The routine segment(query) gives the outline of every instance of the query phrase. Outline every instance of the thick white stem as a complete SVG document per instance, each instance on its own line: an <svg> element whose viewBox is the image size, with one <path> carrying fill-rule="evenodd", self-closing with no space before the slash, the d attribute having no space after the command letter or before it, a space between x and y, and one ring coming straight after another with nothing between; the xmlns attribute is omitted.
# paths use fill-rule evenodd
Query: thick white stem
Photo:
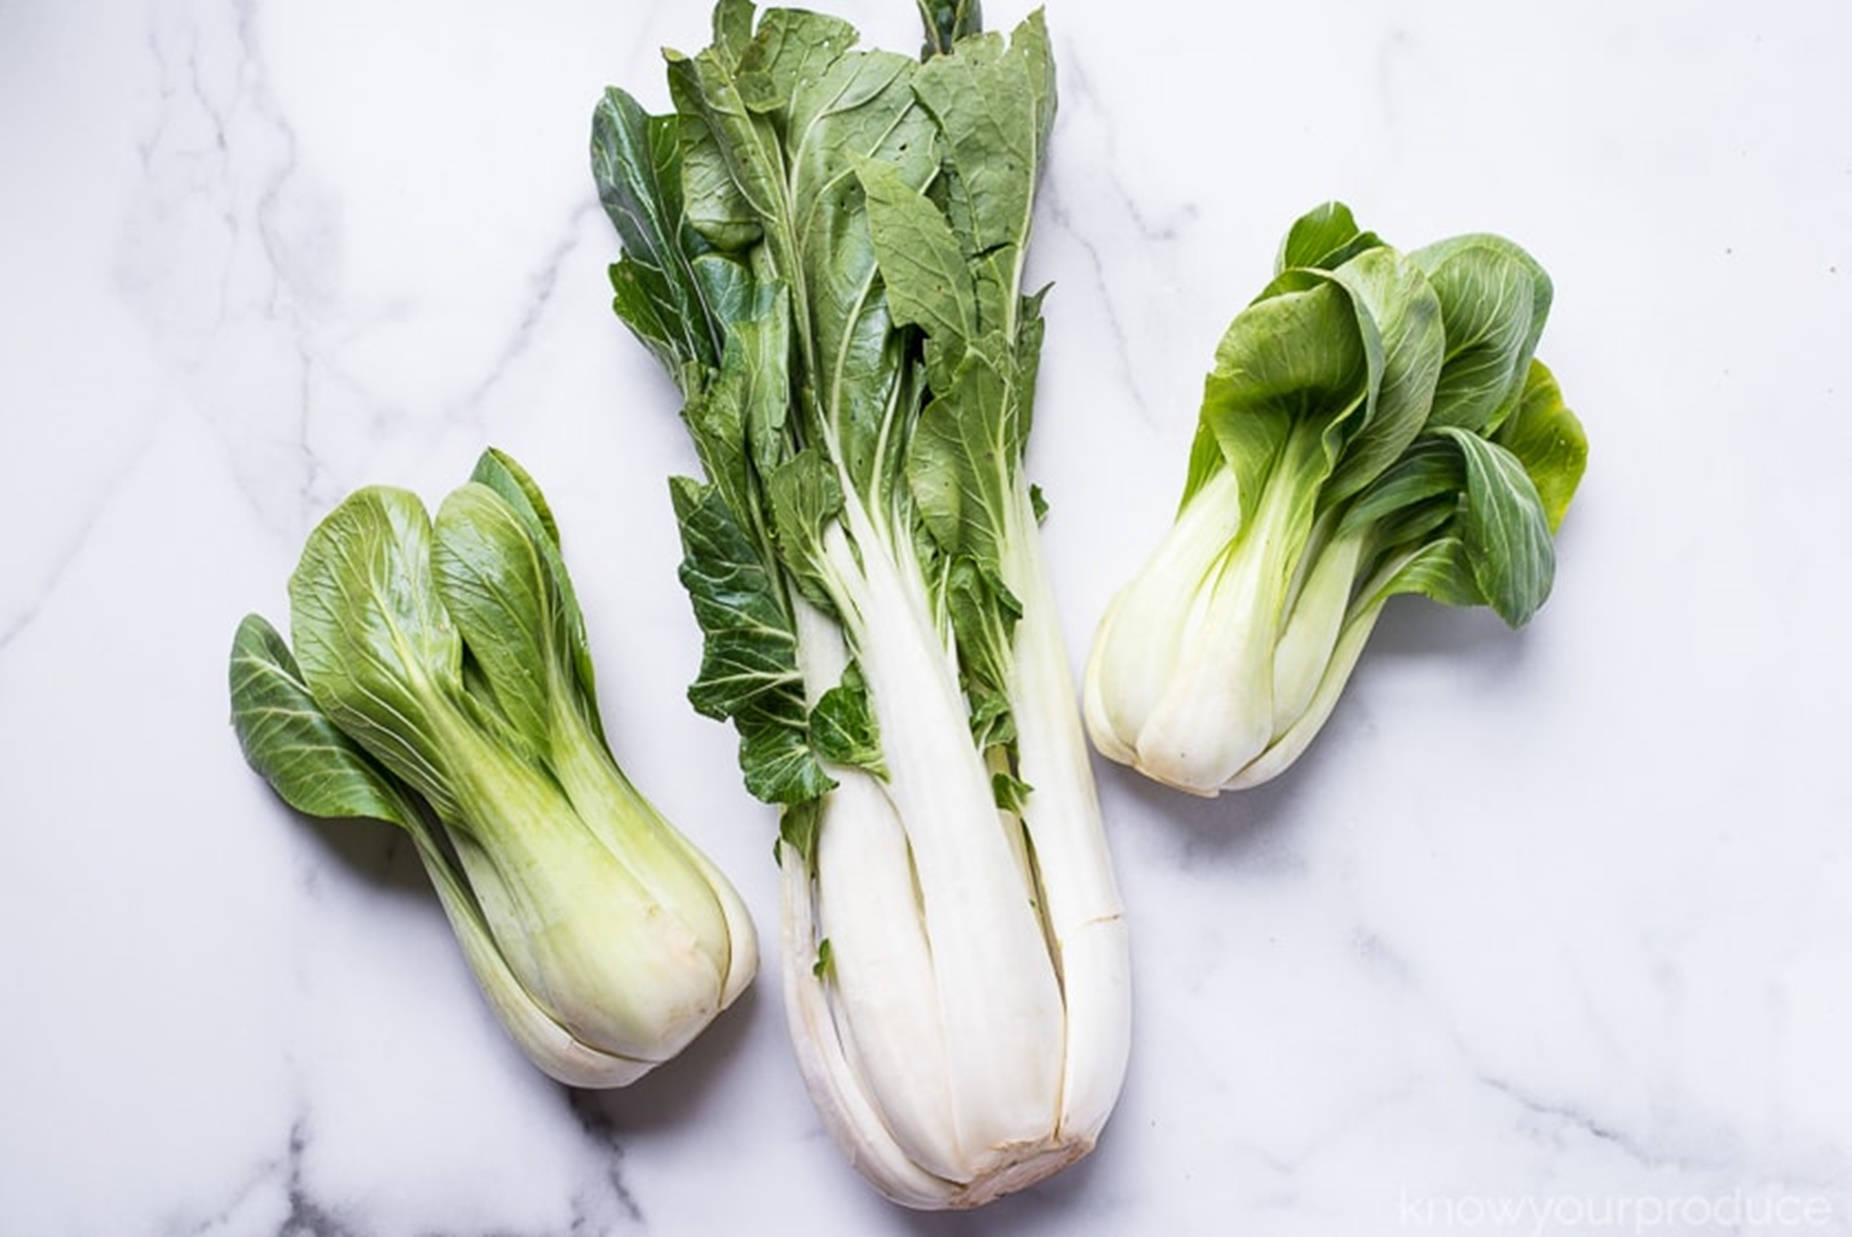
<svg viewBox="0 0 1852 1237"><path fill-rule="evenodd" d="M1345 621L1365 538L1355 533L1326 545L1302 585L1275 652L1273 662L1273 733L1277 742L1305 713L1321 683Z"/></svg>
<svg viewBox="0 0 1852 1237"><path fill-rule="evenodd" d="M505 1029L532 1063L556 1080L572 1087L611 1088L629 1085L658 1064L600 1051L571 1036L524 990L499 951L468 891L464 889L437 842L421 824L409 827L420 856L477 983Z"/></svg>
<svg viewBox="0 0 1852 1237"><path fill-rule="evenodd" d="M1273 737L1272 659L1279 632L1286 549L1294 494L1290 476L1282 478L1277 471L1262 495L1253 520L1207 582L1189 601L1174 672L1137 736L1137 768L1158 781L1192 793L1214 797L1232 777L1267 748Z"/></svg>
<svg viewBox="0 0 1852 1237"><path fill-rule="evenodd" d="M1019 479L1004 565L1005 582L1024 605L1015 633L1010 699L1017 730L1019 773L1032 788L1024 813L1040 878L1049 933L1056 945L1066 1016L1066 1035L1058 1138L1090 1147L1115 1104L1123 1079L1130 1045L1130 972L1128 939L1057 612L1026 483Z"/></svg>
<svg viewBox="0 0 1852 1237"><path fill-rule="evenodd" d="M845 1055L823 982L811 971L817 937L810 873L801 855L785 844L781 846L782 918L781 964L788 1027L802 1077L824 1124L856 1169L890 1200L914 1208L935 1209L949 1206L959 1187L931 1175L913 1163L888 1130L863 1083Z"/></svg>
<svg viewBox="0 0 1852 1237"><path fill-rule="evenodd" d="M1182 510L1143 570L1115 596L1095 635L1085 675L1085 714L1088 731L1102 754L1121 763L1137 765L1139 736L1178 669L1187 610L1240 528L1240 508L1235 474L1223 467L1212 476Z"/></svg>
<svg viewBox="0 0 1852 1237"><path fill-rule="evenodd" d="M1298 759L1325 724L1350 677L1384 604L1378 599L1365 606L1362 611L1346 623L1338 639L1317 689L1306 709L1285 733L1260 756L1229 780L1226 789L1243 789L1259 785L1282 773Z"/></svg>
<svg viewBox="0 0 1852 1237"><path fill-rule="evenodd" d="M909 841L936 980L958 1141L967 1168L978 1177L1015 1159L1022 1147L1048 1138L1059 1101L1064 1017L1061 996L1039 921L1005 835L983 759L973 743L956 665L933 623L918 569L898 562L852 495L844 513L861 558L858 565L840 526L831 526L824 544L841 579L854 582L858 614L851 633L880 729L888 773L886 788Z"/></svg>

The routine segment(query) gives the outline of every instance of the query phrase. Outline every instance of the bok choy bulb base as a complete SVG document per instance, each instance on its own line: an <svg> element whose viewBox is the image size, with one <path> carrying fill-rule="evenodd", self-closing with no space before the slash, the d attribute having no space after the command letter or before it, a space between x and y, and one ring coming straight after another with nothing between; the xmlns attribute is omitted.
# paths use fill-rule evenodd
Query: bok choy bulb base
<svg viewBox="0 0 1852 1237"><path fill-rule="evenodd" d="M570 1086L623 1086L681 1050L749 982L757 963L752 923L730 884L627 780L610 755L599 718L583 624L544 497L511 458L489 451L470 482L449 496L432 524L415 495L377 487L354 493L311 534L290 587L295 652L261 617L249 616L237 632L231 663L233 720L248 759L288 803L309 815L385 819L409 832L479 984L504 1025L536 1065Z"/></svg>
<svg viewBox="0 0 1852 1237"><path fill-rule="evenodd" d="M1287 234L1273 281L1233 322L1216 350L1178 516L1145 569L1117 594L1097 630L1086 674L1085 713L1098 750L1165 784L1203 796L1262 783L1290 766L1328 718L1387 599L1416 592L1453 605L1488 605L1514 628L1527 622L1551 591L1555 561L1552 541L1586 465L1586 436L1534 351L1553 295L1548 278L1527 253L1497 236L1463 236L1404 255L1356 226L1347 207L1332 202L1303 216Z"/></svg>
<svg viewBox="0 0 1852 1237"><path fill-rule="evenodd" d="M820 1114L856 1168L889 1198L919 1208L970 1207L1043 1178L1091 1149L1120 1091L1129 1040L1128 949L1069 667L1039 546L1039 502L1022 473L1041 338L1040 297L1022 284L1034 195L1054 106L1053 66L1039 13L1004 38L976 31L977 5L927 5L926 60L855 48L855 31L830 16L721 0L711 45L696 55L666 53L674 115L650 116L624 91L609 90L593 117L593 174L624 251L611 271L615 311L677 381L703 478L671 481L685 556L680 572L707 640L691 703L736 725L747 789L782 808L783 972L795 1055Z"/></svg>

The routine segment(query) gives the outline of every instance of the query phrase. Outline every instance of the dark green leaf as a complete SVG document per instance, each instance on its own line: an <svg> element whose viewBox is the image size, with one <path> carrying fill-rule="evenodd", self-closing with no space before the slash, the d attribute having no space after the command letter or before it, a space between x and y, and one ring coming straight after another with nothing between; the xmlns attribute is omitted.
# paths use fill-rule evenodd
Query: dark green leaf
<svg viewBox="0 0 1852 1237"><path fill-rule="evenodd" d="M992 773L992 786L994 802L999 809L1021 815L1034 788L1011 773L1000 771Z"/></svg>
<svg viewBox="0 0 1852 1237"><path fill-rule="evenodd" d="M1460 429L1448 427L1442 430L1460 449L1466 472L1465 500L1457 517L1460 536L1474 579L1489 605L1514 628L1523 625L1546 599L1552 586L1555 560L1547 519L1536 489L1519 460L1506 449Z"/></svg>
<svg viewBox="0 0 1852 1237"><path fill-rule="evenodd" d="M1338 266L1328 277L1350 295L1361 317L1367 317L1375 330L1364 332L1366 342L1373 333L1380 350L1380 367L1368 395L1360 426L1346 438L1340 463L1326 487L1323 502L1337 502L1363 488L1401 455L1417 437L1428 415L1446 347L1439 300L1419 268L1392 249L1378 246Z"/></svg>
<svg viewBox="0 0 1852 1237"><path fill-rule="evenodd" d="M822 547L823 528L842 510L843 496L836 473L826 456L817 448L807 447L765 476L765 496L771 508L780 560L811 602L829 610L835 604L830 594L829 574Z"/></svg>
<svg viewBox="0 0 1852 1237"><path fill-rule="evenodd" d="M857 663L851 662L844 673L841 682L824 693L811 713L810 734L813 747L825 760L861 768L881 778L888 776L881 749L878 724L871 705L866 684Z"/></svg>
<svg viewBox="0 0 1852 1237"><path fill-rule="evenodd" d="M592 167L602 203L622 242L625 257L612 271L616 310L660 359L667 349L681 362L717 364L723 327L704 302L683 244L690 234L684 226L678 123L673 117L651 117L626 91L609 88L594 112L591 148Z"/></svg>
<svg viewBox="0 0 1852 1237"><path fill-rule="evenodd" d="M833 785L808 745L808 716L796 654L796 634L776 579L715 487L676 477L670 483L685 554L680 573L706 641L700 674L689 690L690 702L706 716L733 719L741 735L741 763L750 791L766 801L794 803L821 793Z"/></svg>
<svg viewBox="0 0 1852 1237"><path fill-rule="evenodd" d="M1492 433L1516 405L1528 375L1528 366L1549 311L1553 291L1547 274L1523 249L1496 236L1469 235L1431 245L1408 255L1426 271L1440 301L1446 340L1446 357L1434 396L1429 427L1456 426L1480 433Z"/></svg>

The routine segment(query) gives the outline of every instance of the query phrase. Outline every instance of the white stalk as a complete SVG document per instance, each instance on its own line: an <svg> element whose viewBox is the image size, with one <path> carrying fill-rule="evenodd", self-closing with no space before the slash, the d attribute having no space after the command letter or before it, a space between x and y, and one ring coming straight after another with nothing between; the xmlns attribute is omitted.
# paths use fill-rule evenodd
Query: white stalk
<svg viewBox="0 0 1852 1237"><path fill-rule="evenodd" d="M1058 1140L1079 1155L1089 1149L1118 1098L1130 1045L1130 970L1128 937L1074 692L1072 676L1026 483L1019 477L1003 567L1006 583L1024 605L1016 631L1010 699L1017 730L1019 775L1033 788L1025 806L1025 825L1031 837L1044 900L1043 912L1056 950L1067 1018Z"/></svg>
<svg viewBox="0 0 1852 1237"><path fill-rule="evenodd" d="M477 984L505 1029L534 1064L558 1082L577 1087L608 1088L625 1086L649 1072L658 1062L603 1052L573 1037L533 1000L514 975L491 936L479 910L437 842L420 823L408 827Z"/></svg>
<svg viewBox="0 0 1852 1237"><path fill-rule="evenodd" d="M1278 468L1261 496L1253 521L1187 606L1174 672L1136 737L1137 768L1156 780L1191 793L1211 797L1270 744L1273 736L1272 659L1279 633L1280 611L1287 581L1281 562L1296 494L1289 472Z"/></svg>
<svg viewBox="0 0 1852 1237"><path fill-rule="evenodd" d="M788 1029L806 1087L828 1131L856 1169L889 1199L907 1206L931 1210L948 1206L958 1187L921 1170L893 1138L861 1078L846 1058L823 981L811 971L817 937L811 877L804 859L788 845L781 845L782 895L782 928L781 955Z"/></svg>
<svg viewBox="0 0 1852 1237"><path fill-rule="evenodd" d="M1345 620L1365 539L1362 534L1353 534L1325 545L1301 588L1273 657L1273 735L1276 740L1287 732L1308 709L1323 679Z"/></svg>
<svg viewBox="0 0 1852 1237"><path fill-rule="evenodd" d="M825 551L856 602L851 634L881 732L888 773L886 788L909 842L936 979L957 1138L967 1170L981 1178L1048 1137L1059 1101L1063 1020L1061 997L1038 917L1009 848L983 760L973 743L954 659L935 629L917 567L895 561L906 546L886 546L853 495L844 512L861 557L858 563L839 524L824 536Z"/></svg>
<svg viewBox="0 0 1852 1237"><path fill-rule="evenodd" d="M1085 713L1088 732L1103 755L1121 763L1138 765L1138 738L1178 667L1186 613L1240 527L1237 480L1231 470L1222 467L1190 498L1144 569L1115 596L1095 635L1085 677Z"/></svg>
<svg viewBox="0 0 1852 1237"><path fill-rule="evenodd" d="M1293 725L1263 753L1228 781L1226 789L1244 789L1264 783L1283 772L1296 761L1324 725L1348 681L1379 615L1383 602L1379 599L1370 603L1344 625L1311 701Z"/></svg>

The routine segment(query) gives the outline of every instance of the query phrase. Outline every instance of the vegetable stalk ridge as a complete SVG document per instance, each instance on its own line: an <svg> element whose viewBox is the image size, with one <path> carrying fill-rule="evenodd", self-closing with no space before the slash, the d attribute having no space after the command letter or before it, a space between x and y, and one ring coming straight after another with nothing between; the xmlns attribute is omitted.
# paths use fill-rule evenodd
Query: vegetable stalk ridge
<svg viewBox="0 0 1852 1237"><path fill-rule="evenodd" d="M673 113L651 116L624 90L610 89L594 112L592 167L623 249L611 272L616 313L674 377L704 477L670 482L685 554L681 572L707 643L689 699L700 712L735 723L747 789L782 809L783 965L790 1028L802 1072L825 1122L859 1171L891 1199L919 1208L971 1207L1040 1179L1090 1150L1119 1093L1130 1030L1126 935L1039 536L1043 502L1022 471L1042 335L1041 296L1023 283L1035 193L1055 106L1054 69L1039 12L1004 37L980 32L977 4L924 4L925 59L856 48L857 32L832 16L723 0L714 11L712 44L695 55L665 52Z"/></svg>

